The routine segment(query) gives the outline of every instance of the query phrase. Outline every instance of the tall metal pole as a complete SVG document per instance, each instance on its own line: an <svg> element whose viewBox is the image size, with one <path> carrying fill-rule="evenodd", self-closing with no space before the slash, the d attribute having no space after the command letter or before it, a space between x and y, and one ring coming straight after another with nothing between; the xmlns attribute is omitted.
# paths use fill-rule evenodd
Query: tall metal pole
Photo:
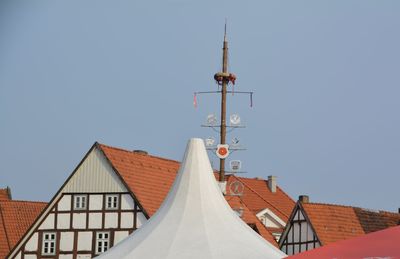
<svg viewBox="0 0 400 259"><path fill-rule="evenodd" d="M226 144L226 99L227 85L229 81L225 78L222 81L221 102L221 107L220 140L220 144ZM228 71L228 44L226 36L226 23L225 26L225 30L223 46L223 54L222 71L225 75ZM219 181L222 182L225 180L225 159L220 159Z"/></svg>

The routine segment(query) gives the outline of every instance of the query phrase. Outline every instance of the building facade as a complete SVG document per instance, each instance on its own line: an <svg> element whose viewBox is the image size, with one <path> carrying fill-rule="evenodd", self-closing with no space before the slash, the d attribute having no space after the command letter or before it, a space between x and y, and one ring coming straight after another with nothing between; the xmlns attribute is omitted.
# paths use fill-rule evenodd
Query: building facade
<svg viewBox="0 0 400 259"><path fill-rule="evenodd" d="M122 240L146 222L157 210L163 201L174 181L180 162L149 155L142 151L130 151L95 143L63 185L11 250L7 258L27 259L46 258L60 258L65 259L92 258L102 253ZM267 181L229 176L227 182L242 181L245 188L241 196L231 196L228 189L226 198L234 210L240 211L242 219L269 242L278 245L270 230L256 217L256 213L269 208L269 213L275 217L283 217L279 222L285 222L288 218L288 212L294 204L293 200L277 187L274 192L269 191ZM284 205L277 205L283 201Z"/></svg>

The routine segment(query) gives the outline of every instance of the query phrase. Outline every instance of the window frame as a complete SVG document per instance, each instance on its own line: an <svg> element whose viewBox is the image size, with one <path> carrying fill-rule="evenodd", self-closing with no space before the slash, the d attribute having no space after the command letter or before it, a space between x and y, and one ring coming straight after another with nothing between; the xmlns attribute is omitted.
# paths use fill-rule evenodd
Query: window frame
<svg viewBox="0 0 400 259"><path fill-rule="evenodd" d="M88 207L88 195L86 194L78 194L73 196L73 210L86 210ZM80 199L79 204L81 205L77 206L78 202L77 199ZM82 198L84 198L84 202L82 202ZM82 203L84 203L84 206L82 206Z"/></svg>
<svg viewBox="0 0 400 259"><path fill-rule="evenodd" d="M110 241L111 240L110 236L110 232L106 231L98 231L100 232L96 232L95 245L95 254L98 255L99 255L107 251L111 248ZM107 236L107 238L104 237L105 233ZM102 235L104 236L100 238L100 235ZM99 247L100 249L102 251L99 251ZM105 245L106 243L106 247Z"/></svg>
<svg viewBox="0 0 400 259"><path fill-rule="evenodd" d="M119 208L120 199L118 194L109 194L105 195L105 209L108 210L118 210ZM116 205L114 206L109 207L109 198L112 198L111 203L111 205Z"/></svg>
<svg viewBox="0 0 400 259"><path fill-rule="evenodd" d="M56 248L57 236L56 232L43 232L42 235L42 249L41 254L44 256L49 256L56 255ZM46 236L51 237L53 237L49 239L46 239ZM45 249L50 249L46 253ZM53 244L53 247L51 247L51 244ZM46 244L48 244L47 248L46 245ZM53 250L52 252L51 250L52 248Z"/></svg>

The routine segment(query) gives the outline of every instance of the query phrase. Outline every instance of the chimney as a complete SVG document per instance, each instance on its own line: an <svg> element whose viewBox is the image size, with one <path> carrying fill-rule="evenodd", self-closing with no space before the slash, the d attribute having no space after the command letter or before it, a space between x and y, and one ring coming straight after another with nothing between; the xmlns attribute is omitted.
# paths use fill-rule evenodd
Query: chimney
<svg viewBox="0 0 400 259"><path fill-rule="evenodd" d="M299 201L302 203L309 203L309 196L307 195L300 195L299 197Z"/></svg>
<svg viewBox="0 0 400 259"><path fill-rule="evenodd" d="M270 175L269 177L268 175L268 186L270 190L272 193L276 193L276 176L274 176Z"/></svg>
<svg viewBox="0 0 400 259"><path fill-rule="evenodd" d="M398 213L400 213L400 208L398 208Z"/></svg>
<svg viewBox="0 0 400 259"><path fill-rule="evenodd" d="M7 188L7 193L10 200L12 200L12 196L11 189L8 185Z"/></svg>
<svg viewBox="0 0 400 259"><path fill-rule="evenodd" d="M134 153L144 155L148 155L148 152L144 150L133 150Z"/></svg>

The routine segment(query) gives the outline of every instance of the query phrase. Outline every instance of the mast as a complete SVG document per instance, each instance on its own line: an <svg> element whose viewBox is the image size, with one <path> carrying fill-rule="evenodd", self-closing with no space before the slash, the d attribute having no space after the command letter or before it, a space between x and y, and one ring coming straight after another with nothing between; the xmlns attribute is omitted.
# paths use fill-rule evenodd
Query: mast
<svg viewBox="0 0 400 259"><path fill-rule="evenodd" d="M220 144L226 144L226 103L227 85L229 81L229 79L227 78L223 78L222 82L221 97L221 110L220 133ZM222 74L228 74L228 44L226 34L226 22L225 25L225 29L223 47L222 70ZM224 183L225 177L225 158L220 160L219 181Z"/></svg>
<svg viewBox="0 0 400 259"><path fill-rule="evenodd" d="M226 187L225 174L244 173L243 171L240 171L241 165L241 160L230 160L231 171L225 171L225 160L233 151L246 150L239 143L239 139L235 137L232 139L232 143L228 144L226 140L227 133L230 133L232 130L245 127L241 122L239 114L231 114L229 118L229 125L227 125L227 94L232 93L249 95L250 99L250 107L252 107L252 98L253 92L241 91L234 91L234 87L236 79L236 76L228 71L228 52L227 29L227 25L225 21L224 41L223 39L222 71L218 72L213 76L218 86L218 91L208 91L194 92L194 99L193 101L194 107L197 107L197 95L204 94L221 94L220 115L220 122L215 114L208 114L206 124L200 125L203 127L209 127L219 133L220 140L216 146L216 140L212 137L205 139L206 149L214 152L214 153L220 160L218 180L220 183L220 187L225 195ZM227 89L231 84L231 89Z"/></svg>

